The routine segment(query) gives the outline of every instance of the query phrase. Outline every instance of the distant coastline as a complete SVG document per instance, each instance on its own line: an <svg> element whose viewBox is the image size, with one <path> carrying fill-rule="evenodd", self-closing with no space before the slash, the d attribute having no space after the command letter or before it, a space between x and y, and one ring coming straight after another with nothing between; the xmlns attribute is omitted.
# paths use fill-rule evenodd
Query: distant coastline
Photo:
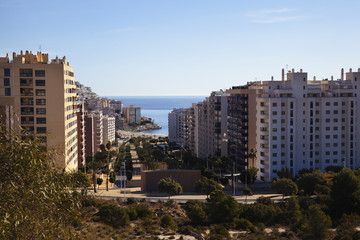
<svg viewBox="0 0 360 240"><path fill-rule="evenodd" d="M175 108L186 108L191 107L192 103L196 103L204 100L207 96L101 96L110 99L119 100L123 102L123 107L128 107L129 105L133 105L137 107L141 107L141 115L152 119L152 120L163 128L159 129L146 131L142 131L142 133L148 134L168 136L168 113L172 111Z"/></svg>

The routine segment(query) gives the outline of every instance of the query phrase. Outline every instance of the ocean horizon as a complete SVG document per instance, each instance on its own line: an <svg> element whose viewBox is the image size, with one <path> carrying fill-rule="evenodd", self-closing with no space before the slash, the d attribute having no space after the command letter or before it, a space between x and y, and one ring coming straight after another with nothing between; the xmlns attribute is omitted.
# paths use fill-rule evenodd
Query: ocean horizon
<svg viewBox="0 0 360 240"><path fill-rule="evenodd" d="M122 101L124 107L129 107L129 105L133 105L135 107L141 107L141 116L149 117L154 120L154 122L160 125L162 129L153 130L149 131L144 131L144 133L151 134L168 135L168 113L174 109L191 107L192 103L196 103L205 100L206 96L101 96L110 99Z"/></svg>

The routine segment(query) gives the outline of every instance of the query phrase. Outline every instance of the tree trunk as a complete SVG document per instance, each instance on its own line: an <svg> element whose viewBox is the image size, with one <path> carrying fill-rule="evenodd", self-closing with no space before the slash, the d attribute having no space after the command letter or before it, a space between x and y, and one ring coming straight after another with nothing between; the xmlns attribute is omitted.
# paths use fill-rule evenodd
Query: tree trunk
<svg viewBox="0 0 360 240"><path fill-rule="evenodd" d="M94 170L93 173L93 177L94 189L94 193L98 192L96 190L96 174Z"/></svg>

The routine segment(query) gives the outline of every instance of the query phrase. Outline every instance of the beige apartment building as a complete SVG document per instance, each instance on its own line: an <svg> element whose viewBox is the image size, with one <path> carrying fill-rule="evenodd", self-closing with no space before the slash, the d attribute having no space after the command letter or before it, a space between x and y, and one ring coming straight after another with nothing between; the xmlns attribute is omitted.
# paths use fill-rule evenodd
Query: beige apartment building
<svg viewBox="0 0 360 240"><path fill-rule="evenodd" d="M130 124L134 123L139 124L140 124L141 120L141 108L139 107L135 107L132 105L128 106L130 107L125 107L124 110L124 114L126 118L127 123Z"/></svg>
<svg viewBox="0 0 360 240"><path fill-rule="evenodd" d="M20 54L13 53L11 61L8 55L0 58L0 105L6 116L5 121L8 127L13 129L19 133L22 128L22 134L27 134L34 135L40 138L43 143L43 147L54 148L59 154L55 160L56 165L61 169L68 171L72 171L77 170L78 163L77 119L76 115L77 109L76 88L73 69L69 65L64 56L61 60L57 57L49 61L48 54L44 54L40 52L36 54L21 51Z"/></svg>

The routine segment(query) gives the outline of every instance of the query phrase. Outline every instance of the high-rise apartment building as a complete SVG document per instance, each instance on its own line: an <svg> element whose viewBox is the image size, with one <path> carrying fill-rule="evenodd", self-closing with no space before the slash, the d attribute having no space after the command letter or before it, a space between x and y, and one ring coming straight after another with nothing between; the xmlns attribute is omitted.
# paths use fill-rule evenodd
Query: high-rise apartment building
<svg viewBox="0 0 360 240"><path fill-rule="evenodd" d="M139 107L134 107L133 105L129 105L131 106L124 108L124 112L126 119L127 123L130 124L134 123L139 124L140 124L141 120L141 108Z"/></svg>
<svg viewBox="0 0 360 240"><path fill-rule="evenodd" d="M360 128L355 125L360 119L360 111L358 111L360 102L360 71L354 72L350 69L345 78L342 69L341 79L335 80L333 78L320 80L308 80L307 73L303 72L288 71L286 81L283 69L282 80L263 81L258 87L256 124L257 144L257 166L260 170L258 176L262 181L270 181L277 176L276 172L284 168L288 168L294 176L300 170L304 168L320 169L324 171L327 166L345 166L352 169L360 168L360 152L358 148L360 141Z"/></svg>
<svg viewBox="0 0 360 240"><path fill-rule="evenodd" d="M168 132L169 142L173 142L180 145L182 144L183 133L183 129L182 127L183 125L182 120L183 122L182 111L181 109L173 109L168 115Z"/></svg>
<svg viewBox="0 0 360 240"><path fill-rule="evenodd" d="M105 116L103 118L103 143L106 144L107 142L111 142L115 141L115 117Z"/></svg>
<svg viewBox="0 0 360 240"><path fill-rule="evenodd" d="M23 134L29 134L37 136L43 143L43 147L47 147L55 149L59 154L55 160L55 164L61 169L68 171L76 170L78 165L77 119L76 114L77 110L76 87L74 79L74 72L64 56L61 60L57 57L49 62L48 55L40 52L33 54L27 51L23 54L22 50L20 54L13 53L11 61L8 55L0 58L0 104L2 109L6 116L6 120L7 126L12 128L19 133L21 128Z"/></svg>
<svg viewBox="0 0 360 240"><path fill-rule="evenodd" d="M227 128L228 134L228 156L237 164L236 169L242 169L246 166L252 167L256 167L255 159L249 157L249 153L251 149L256 149L256 87L257 83L250 83L246 85L234 87L226 91L229 94L228 99L228 124Z"/></svg>
<svg viewBox="0 0 360 240"><path fill-rule="evenodd" d="M210 156L219 157L228 155L227 142L227 115L228 111L227 94L222 91L214 91L202 102L193 105L194 110L195 126L195 137L194 141L195 149L195 154L200 158L204 159Z"/></svg>

